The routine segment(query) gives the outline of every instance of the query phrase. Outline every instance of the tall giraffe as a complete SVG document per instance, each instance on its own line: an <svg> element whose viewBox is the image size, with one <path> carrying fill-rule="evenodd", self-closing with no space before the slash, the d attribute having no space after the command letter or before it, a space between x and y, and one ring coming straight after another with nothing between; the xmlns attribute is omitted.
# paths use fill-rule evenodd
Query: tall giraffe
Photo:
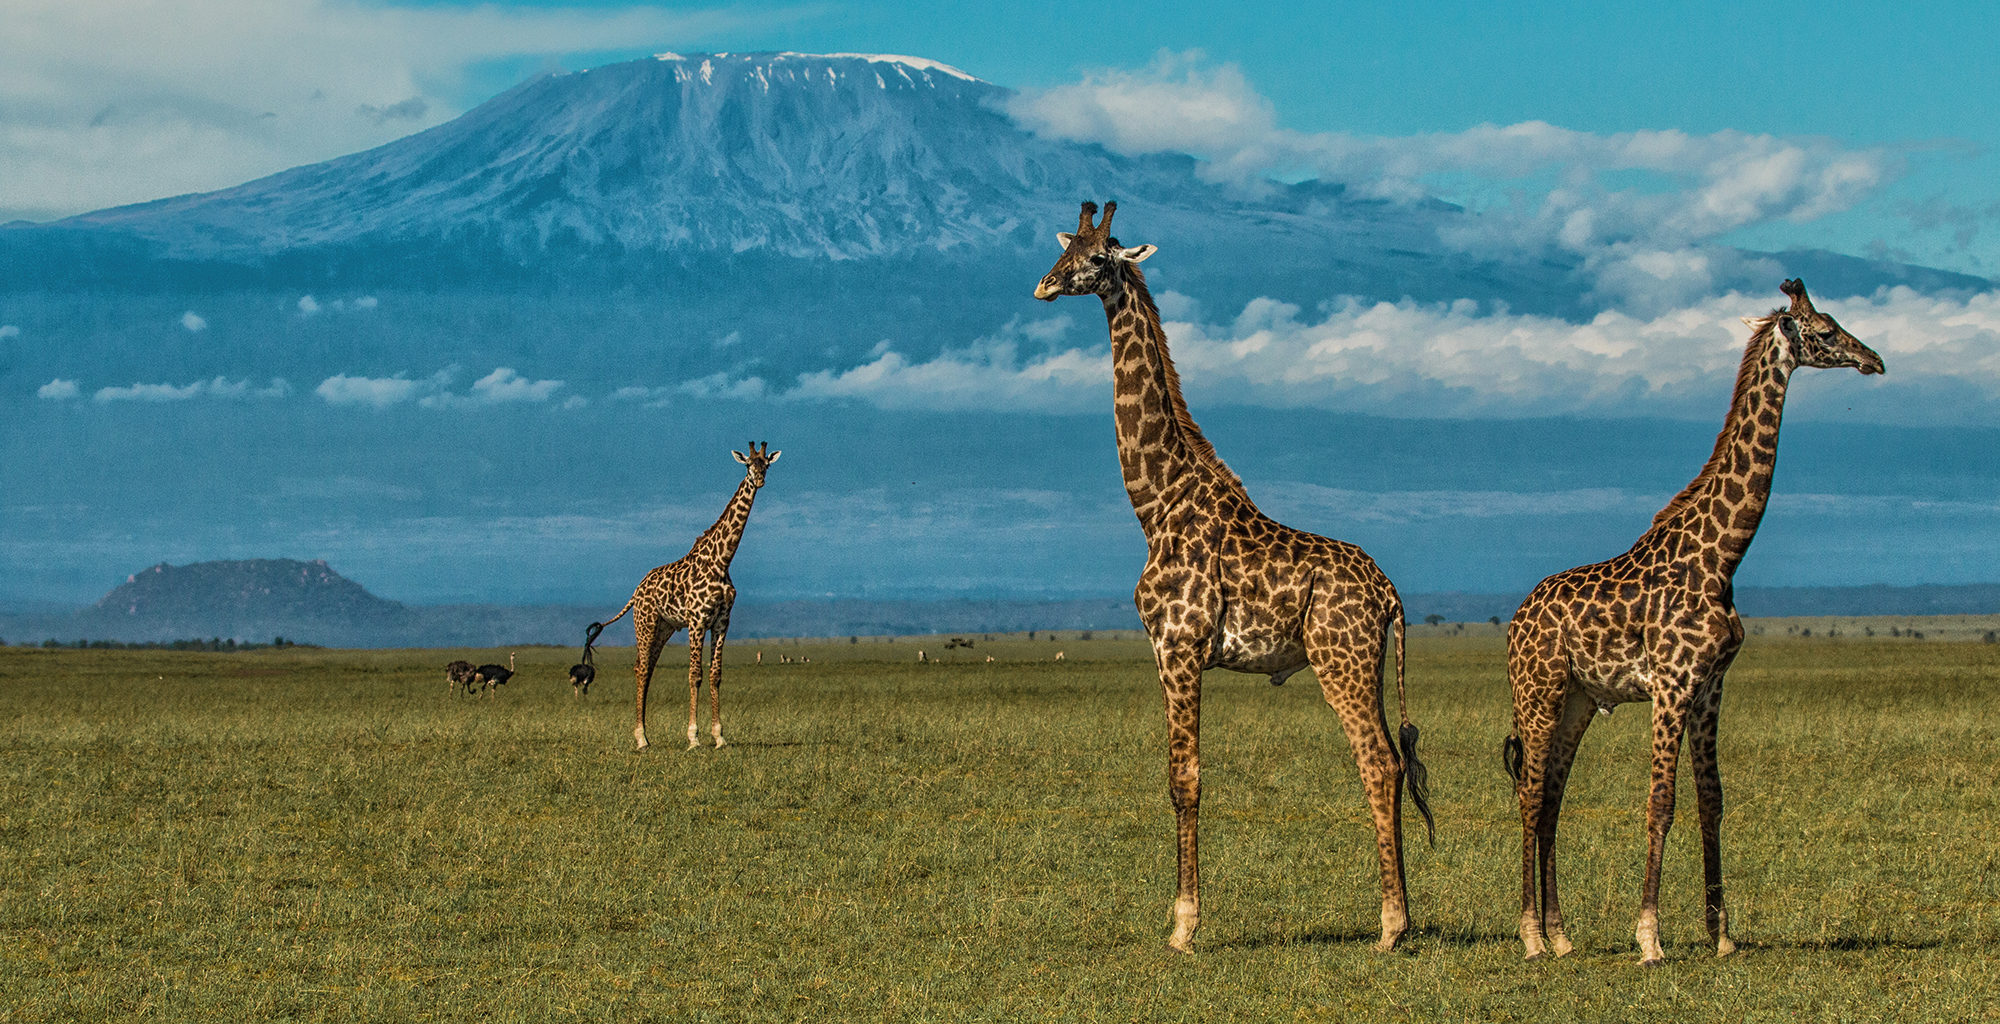
<svg viewBox="0 0 2000 1024"><path fill-rule="evenodd" d="M1382 894L1380 951L1391 950L1409 926L1401 838L1401 797L1406 764L1411 793L1429 828L1431 821L1423 768L1416 755L1417 732L1404 708L1404 618L1399 595L1373 561L1356 546L1282 526L1261 513L1189 415L1155 305L1138 265L1157 251L1152 244L1123 248L1108 230L1117 204L1107 202L1101 223L1091 223L1098 207L1085 201L1076 233L1058 233L1064 252L1034 292L1038 299L1095 294L1101 298L1111 335L1117 448L1124 483L1147 540L1148 558L1133 595L1154 650L1165 701L1169 741L1168 782L1177 825L1177 890L1169 948L1187 952L1199 922L1197 815L1200 796L1198 736L1201 678L1208 667L1268 675L1274 686L1309 665L1319 680L1324 698L1338 713L1355 757L1376 830ZM1382 705L1382 679L1389 635L1394 637L1401 757L1391 740Z"/></svg>
<svg viewBox="0 0 2000 1024"><path fill-rule="evenodd" d="M647 689L663 647L676 631L686 628L689 647L689 688L688 749L699 747L697 723L705 633L714 635L708 685L711 702L710 728L715 747L724 747L720 701L723 648L736 592L728 569L740 543L755 496L764 483L767 467L782 455L752 441L749 453L731 452L735 459L746 466L746 474L717 521L696 540L686 557L654 569L646 575L622 610L610 620L590 625L586 647L607 626L632 611L636 645L636 722L634 734L639 751L649 746L645 731Z"/></svg>
<svg viewBox="0 0 2000 1024"><path fill-rule="evenodd" d="M1516 785L1523 828L1521 937L1528 959L1572 951L1561 921L1554 865L1557 825L1567 774L1593 713L1629 701L1653 701L1651 786L1647 810L1648 851L1636 934L1643 965L1662 963L1657 910L1661 861L1675 803L1675 773L1684 731L1690 746L1702 836L1706 926L1719 956L1733 952L1722 889L1719 831L1723 800L1715 753L1724 677L1745 635L1733 605L1732 576L1754 537L1768 501L1787 386L1796 367L1852 367L1867 375L1883 372L1882 358L1813 306L1801 281L1787 279L1781 287L1791 306L1744 322L1751 327L1731 406L1710 458L1697 477L1668 503L1628 553L1546 578L1526 598L1510 623L1508 671L1513 697L1513 729L1502 750Z"/></svg>

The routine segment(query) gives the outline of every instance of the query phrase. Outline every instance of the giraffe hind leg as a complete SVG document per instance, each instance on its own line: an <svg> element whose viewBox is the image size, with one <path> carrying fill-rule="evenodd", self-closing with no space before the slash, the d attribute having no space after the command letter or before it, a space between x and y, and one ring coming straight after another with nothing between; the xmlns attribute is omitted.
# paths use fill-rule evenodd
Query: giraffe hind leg
<svg viewBox="0 0 2000 1024"><path fill-rule="evenodd" d="M1721 873L1720 831L1723 803L1716 751L1717 722L1721 700L1722 679L1719 673L1708 692L1698 700L1689 721L1687 735L1691 766L1695 772L1702 846L1705 895L1704 902L1705 924L1718 956L1728 956L1737 948L1728 933L1728 915L1725 903Z"/></svg>
<svg viewBox="0 0 2000 1024"><path fill-rule="evenodd" d="M649 745L645 732L645 712L647 692L658 659L670 634L661 630L658 624L643 621L635 625L636 657L635 667L636 719L634 734L637 750L644 751Z"/></svg>
<svg viewBox="0 0 2000 1024"><path fill-rule="evenodd" d="M1544 926L1540 850L1545 819L1553 830L1555 819L1547 805L1549 768L1559 722L1559 696L1568 683L1566 673L1543 671L1543 662L1530 651L1510 650L1510 672L1514 695L1514 731L1505 753L1518 768L1515 784L1522 825L1522 884L1520 934L1526 960L1535 960L1552 952Z"/></svg>
<svg viewBox="0 0 2000 1024"><path fill-rule="evenodd" d="M1579 693L1572 692L1564 702L1560 719L1549 752L1537 841L1540 868L1541 914L1545 939L1551 952L1560 957L1571 953L1574 946L1567 936L1561 913L1555 864L1559 817L1569 775L1583 735L1594 716L1595 704Z"/></svg>
<svg viewBox="0 0 2000 1024"><path fill-rule="evenodd" d="M689 707L687 733L689 751L699 747L697 721L702 674L703 646L707 631L702 625L689 624L687 634L689 649Z"/></svg>

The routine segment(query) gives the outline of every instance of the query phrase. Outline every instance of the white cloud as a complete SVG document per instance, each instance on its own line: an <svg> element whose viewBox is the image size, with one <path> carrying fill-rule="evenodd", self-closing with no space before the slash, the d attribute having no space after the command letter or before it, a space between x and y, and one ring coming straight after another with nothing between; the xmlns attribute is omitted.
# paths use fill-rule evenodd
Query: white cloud
<svg viewBox="0 0 2000 1024"><path fill-rule="evenodd" d="M1165 325L1187 396L1193 405L1244 404L1426 417L1615 416L1720 417L1748 335L1738 318L1760 315L1785 302L1776 292L1769 296L1723 295L1647 316L1609 310L1584 323L1484 308L1467 299L1451 304L1336 302L1312 312L1267 298L1253 300L1228 322L1168 320ZM1869 297L1821 297L1818 304L1885 357L1889 376L1864 380L1850 371L1834 371L1798 390L1793 411L1838 403L1845 418L1900 423L1918 415L2000 423L2000 292L1955 299L1895 288ZM778 400L857 400L882 408L1084 411L1109 407L1109 354L1104 342L1021 355L1019 326L920 362L888 349L855 367L800 375L791 387L771 390Z"/></svg>
<svg viewBox="0 0 2000 1024"><path fill-rule="evenodd" d="M80 397L80 389L77 381L57 378L42 386L36 391L39 398L59 401L72 400Z"/></svg>
<svg viewBox="0 0 2000 1024"><path fill-rule="evenodd" d="M20 327L10 324L0 325L0 340L5 340L21 336L22 331Z"/></svg>
<svg viewBox="0 0 2000 1024"><path fill-rule="evenodd" d="M339 0L211 0L189 4L134 4L118 0L9 0L0 45L0 93L9 99L0 118L0 165L8 168L8 193L0 199L0 219L45 219L126 203L225 187L277 171L378 145L456 116L476 74L504 61L655 46L662 39L690 41L811 15L810 10L674 12L646 6L541 9L487 5L413 7Z"/></svg>
<svg viewBox="0 0 2000 1024"><path fill-rule="evenodd" d="M404 377L372 378L339 374L324 380L315 389L315 393L330 405L366 405L380 408L415 400L434 386L433 382L411 380Z"/></svg>
<svg viewBox="0 0 2000 1024"><path fill-rule="evenodd" d="M184 385L161 383L136 383L132 385L100 388L93 396L93 400L100 403L127 401L154 402L174 402L205 398L231 400L284 398L291 393L291 385L282 378L274 378L266 385L259 387L246 380L232 381L219 376L211 380L197 381Z"/></svg>
<svg viewBox="0 0 2000 1024"><path fill-rule="evenodd" d="M546 402L565 382L558 380L529 381L510 368L499 367L472 385L471 401L489 404L515 402Z"/></svg>
<svg viewBox="0 0 2000 1024"><path fill-rule="evenodd" d="M312 294L305 294L297 301L297 308L301 316L310 317L321 311L321 305Z"/></svg>
<svg viewBox="0 0 2000 1024"><path fill-rule="evenodd" d="M1667 129L1598 134L1533 121L1507 125L1482 125L1460 132L1391 137L1299 132L1279 127L1272 107L1233 65L1208 66L1199 53L1163 54L1142 71L1099 71L1072 85L1019 93L1006 106L1021 124L1050 137L1095 142L1126 154L1186 152L1205 157L1204 176L1256 188L1268 180L1313 177L1344 183L1358 195L1404 201L1439 196L1462 204L1481 215L1462 219L1442 243L1467 251L1555 249L1586 255L1614 286L1636 280L1620 249L1672 254L1712 242L1731 232L1774 221L1806 222L1851 208L1903 173L1903 159L1885 148L1853 148L1825 138L1785 138L1729 130L1702 135ZM1702 274L1677 273L1684 286Z"/></svg>
<svg viewBox="0 0 2000 1024"><path fill-rule="evenodd" d="M529 380L510 368L500 367L473 383L469 392L461 393L451 390L459 370L454 365L423 379L413 379L401 374L384 378L373 378L341 374L326 379L314 390L324 401L334 405L365 405L379 408L412 402L428 408L438 408L509 403L541 403L549 401L565 382L557 380Z"/></svg>
<svg viewBox="0 0 2000 1024"><path fill-rule="evenodd" d="M184 329L191 333L198 333L207 329L208 324L205 318L191 310L185 312L179 320Z"/></svg>

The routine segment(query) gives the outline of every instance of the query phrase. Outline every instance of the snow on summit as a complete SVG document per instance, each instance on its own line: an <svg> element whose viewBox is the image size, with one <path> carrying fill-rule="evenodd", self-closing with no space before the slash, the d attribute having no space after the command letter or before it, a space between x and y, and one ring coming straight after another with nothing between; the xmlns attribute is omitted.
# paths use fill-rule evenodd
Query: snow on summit
<svg viewBox="0 0 2000 1024"><path fill-rule="evenodd" d="M895 54L839 53L816 54L787 51L762 54L742 54L722 53L686 55L669 51L655 54L653 59L658 61L687 63L699 60L704 72L704 82L713 73L715 61L725 59L773 65L781 61L832 61L855 60L881 64L890 64L920 72L935 72L965 81L986 84L981 79L953 66L926 58ZM905 79L910 77L907 72L903 72Z"/></svg>

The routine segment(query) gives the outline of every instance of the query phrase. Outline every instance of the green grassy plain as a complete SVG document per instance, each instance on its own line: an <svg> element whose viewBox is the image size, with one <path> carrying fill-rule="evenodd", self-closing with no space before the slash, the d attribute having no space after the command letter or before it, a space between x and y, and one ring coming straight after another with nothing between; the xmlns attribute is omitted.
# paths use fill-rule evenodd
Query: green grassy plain
<svg viewBox="0 0 2000 1024"><path fill-rule="evenodd" d="M1641 971L1632 937L1641 871L1646 708L1631 705L1592 726L1570 791L1559 863L1577 955L1523 964L1517 942L1519 823L1498 753L1509 715L1498 631L1431 626L1412 642L1409 690L1441 829L1435 850L1411 835L1412 932L1401 954L1373 954L1378 908L1370 832L1346 743L1307 674L1276 690L1257 677L1210 673L1204 707L1204 924L1191 957L1165 952L1173 871L1160 701L1145 646L1132 635L984 640L936 665L940 640L732 644L725 696L730 749L683 752L678 655L653 690L649 754L632 753L629 651L605 651L594 694L578 702L562 677L574 651L523 649L520 676L488 702L448 696L442 664L495 652L282 650L238 653L0 650L0 1021L209 1020L611 1021L2000 1020L2000 842L2000 643L1792 635L1767 622L1732 672L1722 730L1725 871L1740 956L1705 956L1692 785L1670 843L1661 911L1669 965Z"/></svg>

